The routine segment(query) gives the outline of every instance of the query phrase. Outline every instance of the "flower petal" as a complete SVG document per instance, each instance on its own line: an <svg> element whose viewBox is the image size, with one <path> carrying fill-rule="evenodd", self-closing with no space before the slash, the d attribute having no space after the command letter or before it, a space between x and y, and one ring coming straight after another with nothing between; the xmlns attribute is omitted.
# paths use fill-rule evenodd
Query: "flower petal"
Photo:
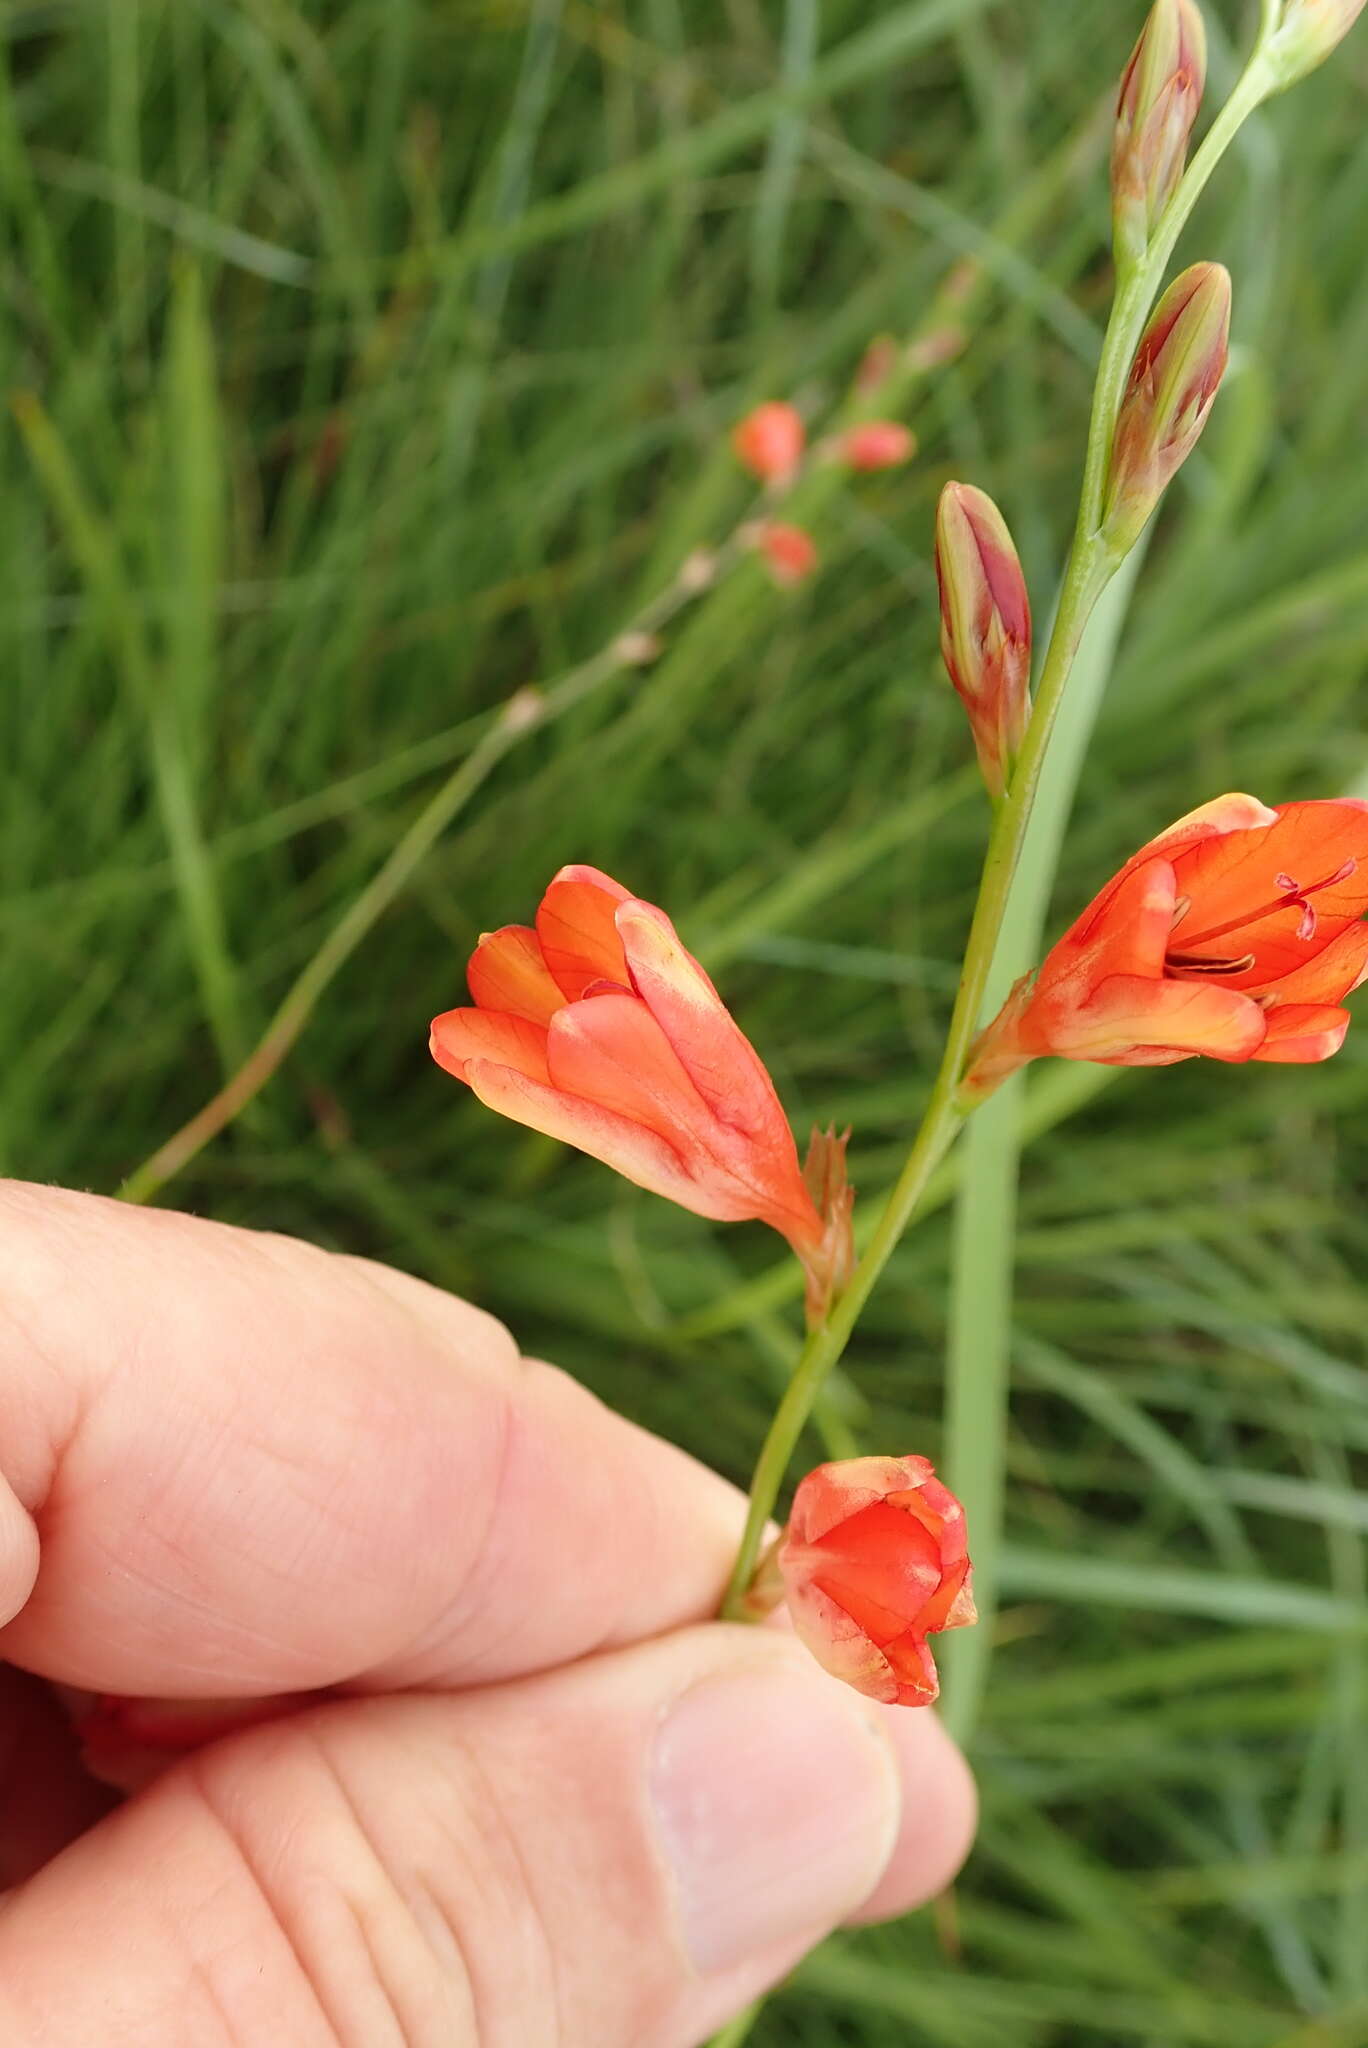
<svg viewBox="0 0 1368 2048"><path fill-rule="evenodd" d="M1237 1063L1251 1058L1264 1039L1267 1016L1250 998L1214 984L1151 980L1132 976L1114 976L1102 982L1070 1018L1067 1043L1058 1039L1052 1049L1067 1056L1114 1064L1152 1064L1144 1055L1154 1051L1182 1056L1201 1054Z"/></svg>
<svg viewBox="0 0 1368 2048"><path fill-rule="evenodd" d="M1267 992L1276 997L1278 1006L1287 1001L1298 1003L1338 1003L1368 976L1368 923L1358 922L1345 927L1310 959L1272 984Z"/></svg>
<svg viewBox="0 0 1368 2048"><path fill-rule="evenodd" d="M510 925L482 936L468 964L467 977L472 1000L482 1009L502 1012L545 1026L566 998L545 965L536 931L526 926Z"/></svg>
<svg viewBox="0 0 1368 2048"><path fill-rule="evenodd" d="M1269 1010L1267 1036L1252 1058L1271 1063L1315 1063L1331 1057L1340 1049L1351 1020L1349 1010L1327 1005L1279 1004Z"/></svg>
<svg viewBox="0 0 1368 2048"><path fill-rule="evenodd" d="M468 1063L473 1060L493 1060L541 1083L549 1081L546 1030L524 1018L478 1008L463 1008L444 1013L431 1022L430 1050L437 1063L460 1080L469 1081Z"/></svg>
<svg viewBox="0 0 1368 2048"><path fill-rule="evenodd" d="M628 975L622 946L613 920L618 905L629 900L629 892L603 872L585 864L562 867L547 888L536 916L536 930L546 967L567 1000L577 1000L590 982L601 979L626 986Z"/></svg>
<svg viewBox="0 0 1368 2048"><path fill-rule="evenodd" d="M552 1084L564 1092L587 1099L656 1133L692 1163L694 1153L708 1152L713 1120L664 1034L643 1002L628 993L607 993L564 1005L548 1030L548 1062Z"/></svg>
<svg viewBox="0 0 1368 2048"><path fill-rule="evenodd" d="M720 1220L735 1220L734 1208L713 1204L711 1191L694 1180L673 1148L655 1133L598 1104L565 1093L491 1060L469 1060L464 1077L482 1103L513 1120L572 1146L611 1167L636 1184L698 1214Z"/></svg>
<svg viewBox="0 0 1368 2048"><path fill-rule="evenodd" d="M765 1066L728 1011L701 965L683 946L669 918L655 906L633 899L619 908L615 916L632 983L660 1027L705 1102L718 1120L772 1151L781 1167L790 1169L795 1188L802 1182L791 1129Z"/></svg>
<svg viewBox="0 0 1368 2048"><path fill-rule="evenodd" d="M1192 911L1175 936L1176 946L1209 957L1255 953L1255 963L1243 974L1226 978L1226 986L1261 990L1312 960L1340 931L1357 922L1368 907L1368 806L1349 800L1302 802L1281 807L1268 829L1195 845L1175 857L1180 894L1191 897ZM1303 892L1314 913L1307 932L1301 898L1288 899L1289 882Z"/></svg>
<svg viewBox="0 0 1368 2048"><path fill-rule="evenodd" d="M899 1683L886 1656L835 1601L809 1580L786 1581L787 1602L797 1635L822 1668L864 1695L886 1704L898 1703Z"/></svg>
<svg viewBox="0 0 1368 2048"><path fill-rule="evenodd" d="M1113 975L1160 979L1177 901L1174 868L1162 856L1141 861L1136 857L1093 902L1048 955L1040 971L1036 991L1023 1013L1020 1033L1023 1043L1038 1051L1058 1051L1058 1032L1103 979Z"/></svg>

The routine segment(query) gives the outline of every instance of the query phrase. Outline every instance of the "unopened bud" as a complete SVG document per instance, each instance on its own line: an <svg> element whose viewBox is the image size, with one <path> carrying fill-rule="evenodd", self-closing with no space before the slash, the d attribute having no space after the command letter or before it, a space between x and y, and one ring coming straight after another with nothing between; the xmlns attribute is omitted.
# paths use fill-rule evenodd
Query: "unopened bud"
<svg viewBox="0 0 1368 2048"><path fill-rule="evenodd" d="M1156 224L1183 173L1190 135L1201 102L1206 70L1206 35L1196 0L1156 0L1121 78L1111 164L1114 241L1118 261L1128 267L1144 253Z"/></svg>
<svg viewBox="0 0 1368 2048"><path fill-rule="evenodd" d="M806 1275L806 1315L810 1328L823 1321L849 1282L855 1263L853 1219L854 1191L847 1178L846 1154L850 1129L838 1136L833 1125L824 1132L814 1127L803 1168L804 1184L825 1226L818 1246L802 1254Z"/></svg>
<svg viewBox="0 0 1368 2048"><path fill-rule="evenodd" d="M763 521L749 528L745 536L763 558L774 582L781 587L792 587L804 581L818 566L817 550L810 535L799 526L773 521Z"/></svg>
<svg viewBox="0 0 1368 2048"><path fill-rule="evenodd" d="M762 481L781 486L791 481L800 463L805 443L805 430L801 416L792 405L781 401L762 403L739 421L732 431L731 442L734 453L745 468Z"/></svg>
<svg viewBox="0 0 1368 2048"><path fill-rule="evenodd" d="M662 651L662 643L656 635L637 629L631 629L619 635L612 645L612 654L621 665L628 666L646 666L656 660Z"/></svg>
<svg viewBox="0 0 1368 2048"><path fill-rule="evenodd" d="M506 730L516 733L526 731L540 721L545 709L544 693L535 685L529 684L521 687L506 699L501 709L500 720Z"/></svg>
<svg viewBox="0 0 1368 2048"><path fill-rule="evenodd" d="M1172 477L1191 452L1205 424L1226 366L1231 302L1230 276L1222 265L1203 262L1179 274L1161 298L1140 341L1118 414L1103 514L1103 533L1118 554L1133 546Z"/></svg>
<svg viewBox="0 0 1368 2048"><path fill-rule="evenodd" d="M1268 57L1276 72L1279 88L1292 84L1323 62L1346 35L1364 8L1365 0L1287 0L1283 21L1268 46Z"/></svg>
<svg viewBox="0 0 1368 2048"><path fill-rule="evenodd" d="M995 801L1003 795L1030 716L1031 616L1025 581L1008 528L993 500L973 486L951 482L942 491L936 515L935 564L940 596L942 654L951 682L965 706L985 783Z"/></svg>
<svg viewBox="0 0 1368 2048"><path fill-rule="evenodd" d="M840 459L857 471L872 472L899 465L910 459L916 450L916 438L907 427L895 421L873 420L853 427L840 436L835 447Z"/></svg>
<svg viewBox="0 0 1368 2048"><path fill-rule="evenodd" d="M705 548L696 548L686 556L680 567L677 580L679 588L690 595L697 595L710 588L717 578L718 562L714 552Z"/></svg>
<svg viewBox="0 0 1368 2048"><path fill-rule="evenodd" d="M898 362L899 345L892 335L884 334L872 338L855 374L854 387L859 394L867 395L878 390L894 372Z"/></svg>

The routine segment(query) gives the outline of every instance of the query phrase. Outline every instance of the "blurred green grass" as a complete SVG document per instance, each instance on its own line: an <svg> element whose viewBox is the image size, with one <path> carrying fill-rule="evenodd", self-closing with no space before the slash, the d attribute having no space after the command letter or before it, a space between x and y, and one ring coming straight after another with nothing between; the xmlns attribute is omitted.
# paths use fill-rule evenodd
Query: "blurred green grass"
<svg viewBox="0 0 1368 2048"><path fill-rule="evenodd" d="M1105 100L1143 9L952 0L440 5L438 0L18 0L0 20L3 386L51 424L45 478L13 426L0 438L0 632L6 673L0 1166L107 1191L210 1095L478 729L513 692L592 658L748 502L724 430L756 396L794 394L817 415L840 398L870 336L918 329L957 262L975 264L966 347L910 394L922 455L908 471L825 488L818 583L786 598L746 567L680 617L651 668L625 670L507 756L333 983L279 1079L167 1192L203 1212L375 1254L473 1295L623 1408L743 1478L792 1343L792 1305L759 1230L716 1231L489 1117L429 1066L424 1022L461 995L463 957L480 928L526 916L558 862L590 859L672 909L769 1060L794 1118L851 1121L854 1174L868 1196L890 1181L933 1068L985 830L957 708L936 669L930 510L947 474L969 475L1001 497L1044 610L1070 521L1094 349L1106 306ZM1003 1615L981 1736L984 1836L951 1906L824 1950L763 2016L755 2042L986 2048L1368 2043L1364 1307L1367 1037L1322 1070L1036 1071L1023 1184ZM1133 603L1066 850L1057 919L1156 827L1220 788L1329 795L1368 776L1368 473L1363 462L1368 35L1251 128L1184 240L1236 274L1235 361L1210 429L1161 523ZM938 1452L948 1228L943 1208L902 1249L853 1346L846 1419L864 1445ZM1209 10L1213 81L1228 80L1242 10Z"/></svg>

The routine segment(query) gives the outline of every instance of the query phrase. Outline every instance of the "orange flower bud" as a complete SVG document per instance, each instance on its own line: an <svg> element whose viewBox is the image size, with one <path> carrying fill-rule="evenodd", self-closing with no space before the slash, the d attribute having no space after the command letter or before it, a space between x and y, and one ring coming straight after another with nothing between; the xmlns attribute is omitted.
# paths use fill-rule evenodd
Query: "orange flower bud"
<svg viewBox="0 0 1368 2048"><path fill-rule="evenodd" d="M1141 339L1118 414L1103 514L1103 533L1119 555L1134 544L1171 479L1192 450L1203 429L1226 366L1232 289L1228 272L1218 263L1197 263L1179 275L1161 298Z"/></svg>
<svg viewBox="0 0 1368 2048"><path fill-rule="evenodd" d="M1323 62L1345 36L1363 11L1365 0L1287 0L1281 25L1271 40L1268 51L1270 63L1275 67L1280 89L1292 84Z"/></svg>
<svg viewBox="0 0 1368 2048"><path fill-rule="evenodd" d="M805 444L805 429L801 416L790 403L774 400L757 406L734 427L731 438L734 453L745 468L762 481L781 486L791 481L800 463Z"/></svg>
<svg viewBox="0 0 1368 2048"><path fill-rule="evenodd" d="M796 1632L823 1668L867 1696L888 1704L927 1706L939 1695L938 1673L926 1639L930 1634L971 1624L975 1618L963 1509L923 1457L862 1457L825 1464L807 1475L796 1490L790 1522L778 1546L777 1563Z"/></svg>
<svg viewBox="0 0 1368 2048"><path fill-rule="evenodd" d="M1020 983L975 1047L961 1093L966 1104L978 1100L1027 1060L1046 1054L1112 1065L1165 1065L1201 1054L1228 1062L1311 1063L1335 1054L1351 1021L1342 999L1368 975L1368 804L1354 800L1305 801L1271 809L1245 793L1216 798L1176 823L1132 857L1049 953L1037 974Z"/></svg>
<svg viewBox="0 0 1368 2048"><path fill-rule="evenodd" d="M935 563L940 596L942 656L951 681L966 708L985 783L995 800L1003 795L1030 716L1031 617L1027 591L1011 535L993 500L977 488L952 481L943 488L937 509Z"/></svg>
<svg viewBox="0 0 1368 2048"><path fill-rule="evenodd" d="M1118 260L1129 265L1143 254L1157 221L1183 173L1189 138L1200 104L1205 80L1206 40L1202 17L1194 0L1156 0L1121 79L1111 166L1114 237Z"/></svg>
<svg viewBox="0 0 1368 2048"><path fill-rule="evenodd" d="M792 1134L768 1074L697 961L685 950L666 915L591 866L560 869L543 896L534 927L508 926L482 937L467 966L474 1007L453 1010L433 1020L432 1057L488 1105L517 1122L566 1142L697 1214L721 1220L759 1218L786 1236L801 1260L822 1259L827 1227L804 1183Z"/></svg>
<svg viewBox="0 0 1368 2048"><path fill-rule="evenodd" d="M814 542L806 530L795 525L774 521L759 522L750 532L753 544L762 556L774 582L781 587L793 587L805 580L817 568L819 559Z"/></svg>
<svg viewBox="0 0 1368 2048"><path fill-rule="evenodd" d="M838 439L837 448L838 455L855 470L868 472L880 470L902 464L916 452L916 438L907 427L895 421L877 420L863 423L848 430Z"/></svg>

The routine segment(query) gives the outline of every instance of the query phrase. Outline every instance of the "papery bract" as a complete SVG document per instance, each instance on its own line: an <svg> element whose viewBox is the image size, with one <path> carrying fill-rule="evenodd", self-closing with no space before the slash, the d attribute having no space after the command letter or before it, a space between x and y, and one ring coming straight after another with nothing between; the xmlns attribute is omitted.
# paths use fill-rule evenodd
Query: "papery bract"
<svg viewBox="0 0 1368 2048"><path fill-rule="evenodd" d="M1143 254L1153 230L1183 172L1190 134L1201 102L1206 70L1206 39L1202 16L1194 0L1156 0L1123 74L1118 99L1111 168L1114 239L1119 261L1131 264Z"/></svg>
<svg viewBox="0 0 1368 2048"><path fill-rule="evenodd" d="M1103 535L1117 555L1127 551L1139 536L1169 482L1191 452L1203 430L1226 366L1231 305L1230 277L1222 265L1203 262L1181 273L1163 294L1140 340L1118 414L1110 461L1102 523Z"/></svg>
<svg viewBox="0 0 1368 2048"><path fill-rule="evenodd" d="M916 450L917 442L911 430L901 423L889 420L870 420L846 430L835 443L840 458L858 471L871 472L899 465L910 459Z"/></svg>
<svg viewBox="0 0 1368 2048"><path fill-rule="evenodd" d="M805 445L805 425L797 409L785 401L771 401L759 405L738 422L731 432L732 448L741 464L761 481L782 486L790 481L798 469Z"/></svg>
<svg viewBox="0 0 1368 2048"><path fill-rule="evenodd" d="M860 1457L820 1465L798 1484L788 1525L777 1548L777 1565L796 1632L823 1668L864 1694L887 1704L928 1705L938 1696L938 1673L926 1639L930 1634L971 1624L975 1618L963 1509L924 1457Z"/></svg>
<svg viewBox="0 0 1368 2048"><path fill-rule="evenodd" d="M492 1109L600 1159L635 1182L699 1214L721 1220L761 1219L785 1235L800 1257L820 1255L827 1228L804 1184L793 1137L768 1074L697 961L684 949L667 915L592 866L561 868L543 896L534 927L509 926L482 937L467 967L473 1007L452 1010L433 1020L432 1056Z"/></svg>
<svg viewBox="0 0 1368 2048"><path fill-rule="evenodd" d="M1326 1059L1339 1049L1350 1021L1341 1001L1368 973L1368 804L1350 799L1297 802L1271 809L1250 795L1220 796L1179 821L1133 856L1055 945L1036 974L1021 981L974 1048L961 1099L971 1103L1032 1057L1051 1055L1117 1065L1163 1065L1201 1054L1229 1062L1307 1063Z"/></svg>
<svg viewBox="0 0 1368 2048"><path fill-rule="evenodd" d="M951 681L966 710L985 783L995 800L1003 795L1030 716L1031 613L1025 582L1008 527L992 498L975 487L951 481L942 490L936 514L935 563L940 600L942 656Z"/></svg>

